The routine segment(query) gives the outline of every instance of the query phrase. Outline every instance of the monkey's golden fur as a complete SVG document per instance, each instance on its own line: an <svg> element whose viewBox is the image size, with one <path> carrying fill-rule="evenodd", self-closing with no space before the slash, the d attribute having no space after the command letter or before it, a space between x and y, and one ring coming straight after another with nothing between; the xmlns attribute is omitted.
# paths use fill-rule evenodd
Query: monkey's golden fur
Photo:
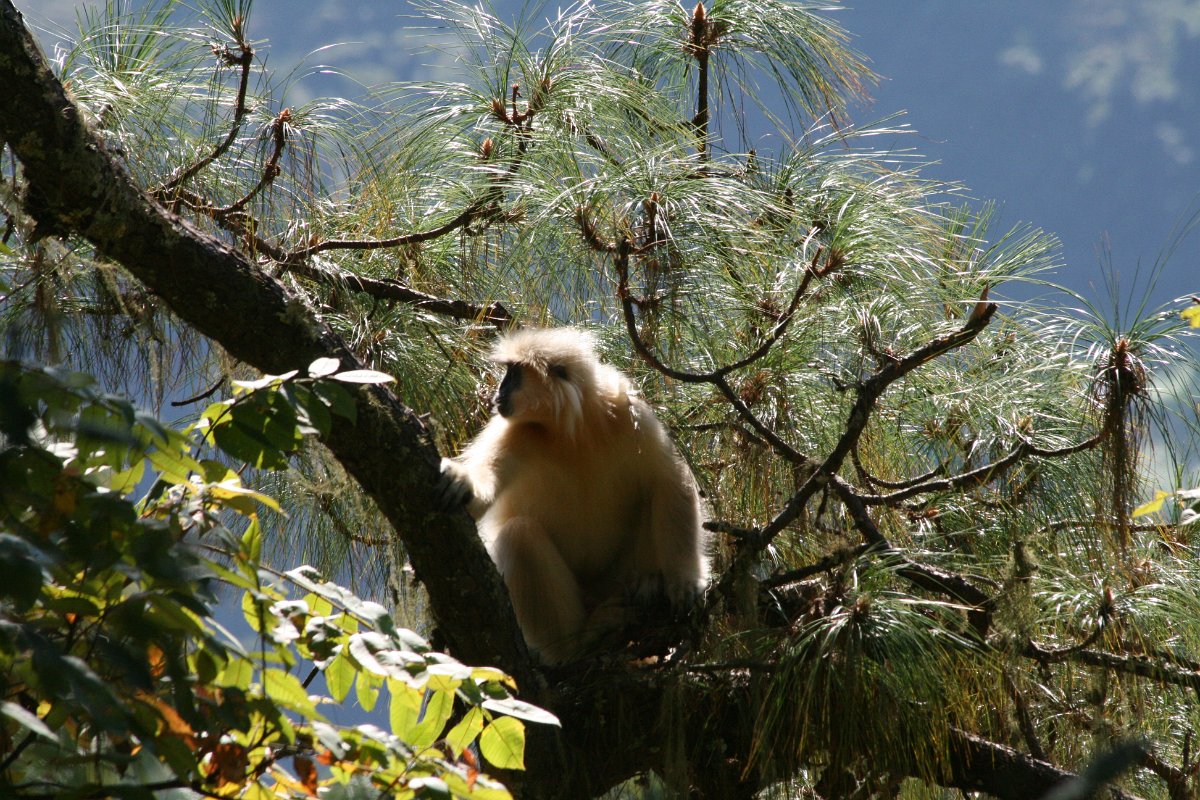
<svg viewBox="0 0 1200 800"><path fill-rule="evenodd" d="M591 336L577 329L523 330L501 338L492 359L509 367L495 398L495 415L459 457L442 460L450 497L465 500L483 539L504 578L527 643L551 664L583 654L603 630L620 624L631 599L661 592L677 608L686 606L703 587L708 574L699 497L690 471L674 450L664 428L624 374L598 361Z"/></svg>

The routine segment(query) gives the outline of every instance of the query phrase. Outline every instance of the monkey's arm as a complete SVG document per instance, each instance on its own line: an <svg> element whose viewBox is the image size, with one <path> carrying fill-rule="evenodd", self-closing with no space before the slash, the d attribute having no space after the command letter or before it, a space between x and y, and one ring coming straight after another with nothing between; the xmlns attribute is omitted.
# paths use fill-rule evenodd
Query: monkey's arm
<svg viewBox="0 0 1200 800"><path fill-rule="evenodd" d="M500 445L504 435L505 426L493 419L458 457L452 458L443 458L441 462L442 477L437 490L438 506L448 511L465 505L469 514L477 520L486 512L493 502L497 492L496 461L503 449Z"/></svg>

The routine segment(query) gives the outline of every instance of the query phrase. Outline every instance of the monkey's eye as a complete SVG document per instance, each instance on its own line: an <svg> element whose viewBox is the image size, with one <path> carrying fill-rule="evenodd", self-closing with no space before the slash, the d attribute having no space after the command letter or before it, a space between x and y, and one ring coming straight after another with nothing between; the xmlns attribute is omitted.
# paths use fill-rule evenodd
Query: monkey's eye
<svg viewBox="0 0 1200 800"><path fill-rule="evenodd" d="M567 369L561 365L555 364L549 366L549 373L555 377L567 381L568 375Z"/></svg>

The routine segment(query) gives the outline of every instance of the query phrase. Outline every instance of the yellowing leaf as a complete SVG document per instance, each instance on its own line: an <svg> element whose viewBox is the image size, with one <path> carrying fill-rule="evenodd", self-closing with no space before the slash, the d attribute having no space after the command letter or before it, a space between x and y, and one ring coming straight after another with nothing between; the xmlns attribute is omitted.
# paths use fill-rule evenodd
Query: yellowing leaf
<svg viewBox="0 0 1200 800"><path fill-rule="evenodd" d="M485 759L494 766L500 769L524 769L525 728L522 722L512 717L499 717L486 726L479 737L480 750Z"/></svg>
<svg viewBox="0 0 1200 800"><path fill-rule="evenodd" d="M1162 490L1158 490L1152 500L1135 508L1132 515L1134 518L1158 512L1162 509L1165 499L1172 496L1173 494Z"/></svg>
<svg viewBox="0 0 1200 800"><path fill-rule="evenodd" d="M1200 304L1195 304L1181 312L1182 319L1186 320L1191 328L1200 328Z"/></svg>
<svg viewBox="0 0 1200 800"><path fill-rule="evenodd" d="M456 758L467 748L483 729L486 720L483 711L478 707L472 707L458 724L452 727L445 737L446 742Z"/></svg>
<svg viewBox="0 0 1200 800"><path fill-rule="evenodd" d="M240 795L241 800L278 800L276 793L266 788L257 781L248 785L244 793Z"/></svg>
<svg viewBox="0 0 1200 800"><path fill-rule="evenodd" d="M252 489L240 485L240 481L229 480L210 485L207 490L211 496L218 499L231 499L239 497L249 497L266 506L277 513L283 513L281 506L274 498Z"/></svg>
<svg viewBox="0 0 1200 800"><path fill-rule="evenodd" d="M263 690L267 697L282 707L305 715L310 718L323 719L298 678L294 675L284 670L275 668L268 668L263 671Z"/></svg>

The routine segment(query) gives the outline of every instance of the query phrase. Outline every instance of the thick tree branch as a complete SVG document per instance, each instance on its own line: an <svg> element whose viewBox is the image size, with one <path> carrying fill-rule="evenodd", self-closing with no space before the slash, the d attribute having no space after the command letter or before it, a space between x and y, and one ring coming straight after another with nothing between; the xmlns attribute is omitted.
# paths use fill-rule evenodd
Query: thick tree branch
<svg viewBox="0 0 1200 800"><path fill-rule="evenodd" d="M1027 642L1023 651L1024 655L1040 663L1055 663L1068 661L1146 678L1162 683L1190 689L1200 697L1200 672L1191 664L1178 665L1171 663L1168 657L1157 659L1139 655L1112 653L1091 649L1084 646L1049 650L1033 642Z"/></svg>
<svg viewBox="0 0 1200 800"><path fill-rule="evenodd" d="M1045 796L1051 789L1076 778L1071 773L1003 745L991 742L965 731L952 728L949 739L951 777L946 783L964 791L981 791L1000 800L1028 800ZM1125 800L1133 800L1133 796L1119 789L1110 789L1111 796Z"/></svg>

